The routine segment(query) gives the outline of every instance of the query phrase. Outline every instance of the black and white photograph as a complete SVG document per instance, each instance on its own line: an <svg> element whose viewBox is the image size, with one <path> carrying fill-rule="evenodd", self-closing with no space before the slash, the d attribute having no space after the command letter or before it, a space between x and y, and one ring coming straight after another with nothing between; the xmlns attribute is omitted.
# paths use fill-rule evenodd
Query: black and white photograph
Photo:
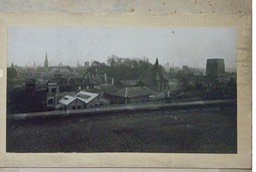
<svg viewBox="0 0 256 172"><path fill-rule="evenodd" d="M70 152L85 153L93 152L101 153L126 152L149 153L191 153L234 154L238 153L237 144L237 34L236 27L109 27L48 27L44 26L22 27L8 27L7 76L6 152L15 153L66 153Z"/></svg>

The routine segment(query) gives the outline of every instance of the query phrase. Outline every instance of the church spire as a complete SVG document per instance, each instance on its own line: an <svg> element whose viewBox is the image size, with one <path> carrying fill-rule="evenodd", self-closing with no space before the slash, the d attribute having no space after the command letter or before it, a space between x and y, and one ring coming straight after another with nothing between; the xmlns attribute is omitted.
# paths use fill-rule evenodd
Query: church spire
<svg viewBox="0 0 256 172"><path fill-rule="evenodd" d="M46 54L44 64L44 68L47 69L48 67L48 62L47 55L47 51Z"/></svg>
<svg viewBox="0 0 256 172"><path fill-rule="evenodd" d="M158 66L159 65L158 58L156 58L155 66L156 64Z"/></svg>
<svg viewBox="0 0 256 172"><path fill-rule="evenodd" d="M160 70L159 65L158 58L156 58L155 66L156 78L157 82L159 79L159 71L160 73L159 68Z"/></svg>

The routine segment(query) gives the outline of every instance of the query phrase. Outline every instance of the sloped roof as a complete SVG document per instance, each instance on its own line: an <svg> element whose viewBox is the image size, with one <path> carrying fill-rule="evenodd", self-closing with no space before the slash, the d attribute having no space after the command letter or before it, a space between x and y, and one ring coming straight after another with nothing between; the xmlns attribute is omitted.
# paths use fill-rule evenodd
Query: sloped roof
<svg viewBox="0 0 256 172"><path fill-rule="evenodd" d="M65 97L66 96L68 96L75 97L76 93L75 91L71 91L69 92L60 92L56 94L57 100L59 100Z"/></svg>
<svg viewBox="0 0 256 172"><path fill-rule="evenodd" d="M70 104L72 102L76 99L76 97L67 95L65 96L61 99L60 99L59 103L66 105Z"/></svg>
<svg viewBox="0 0 256 172"><path fill-rule="evenodd" d="M100 90L101 91L105 93L103 94L112 94L116 92L117 91L117 87L113 85L109 85L103 84L105 85L101 85L99 86Z"/></svg>
<svg viewBox="0 0 256 172"><path fill-rule="evenodd" d="M83 91L80 91L79 93L73 96L69 95L64 96L64 97L59 100L59 103L66 105L70 104L71 103L75 100L76 100L76 99L85 103L88 103L100 94Z"/></svg>
<svg viewBox="0 0 256 172"><path fill-rule="evenodd" d="M76 98L84 102L84 103L88 103L89 102L99 95L100 94L83 91L80 91L76 96Z"/></svg>
<svg viewBox="0 0 256 172"><path fill-rule="evenodd" d="M121 82L123 86L136 86L138 82L138 80L120 80L120 82Z"/></svg>
<svg viewBox="0 0 256 172"><path fill-rule="evenodd" d="M112 95L120 97L132 98L135 97L148 96L154 94L156 94L156 92L147 87L143 86L144 87L140 87L136 86L138 87L127 87L120 89L119 89L114 93L110 94Z"/></svg>
<svg viewBox="0 0 256 172"><path fill-rule="evenodd" d="M159 65L158 60L157 58L156 61L154 65L150 68L149 68L140 76L138 80L143 82L146 85L150 87L156 87L156 81L164 81L168 80L164 77L163 71L164 72Z"/></svg>

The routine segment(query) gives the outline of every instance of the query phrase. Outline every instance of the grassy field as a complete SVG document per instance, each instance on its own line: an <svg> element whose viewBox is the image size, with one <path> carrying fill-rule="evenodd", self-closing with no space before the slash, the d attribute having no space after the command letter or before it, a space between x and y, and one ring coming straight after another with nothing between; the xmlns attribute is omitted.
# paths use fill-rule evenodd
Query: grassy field
<svg viewBox="0 0 256 172"><path fill-rule="evenodd" d="M201 153L236 153L237 147L236 106L222 109L217 108L176 110L160 110L145 112L139 112L135 113L130 112L119 114L101 115L86 117L72 117L38 120L11 121L7 122L7 152L144 152Z"/></svg>

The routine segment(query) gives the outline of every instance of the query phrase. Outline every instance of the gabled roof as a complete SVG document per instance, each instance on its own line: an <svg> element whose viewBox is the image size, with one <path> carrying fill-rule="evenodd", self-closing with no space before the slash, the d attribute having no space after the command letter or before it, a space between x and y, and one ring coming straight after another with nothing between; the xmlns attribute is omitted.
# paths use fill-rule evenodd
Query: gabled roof
<svg viewBox="0 0 256 172"><path fill-rule="evenodd" d="M67 95L65 96L61 99L60 99L59 103L66 105L70 104L72 102L76 99L76 97Z"/></svg>
<svg viewBox="0 0 256 172"><path fill-rule="evenodd" d="M89 102L98 96L100 94L83 91L80 91L76 96L76 98L84 102L84 103L88 103Z"/></svg>
<svg viewBox="0 0 256 172"><path fill-rule="evenodd" d="M98 96L100 94L83 91L80 91L79 93L74 96L68 95L67 95L60 99L59 103L66 105L70 104L71 103L75 100L77 100L81 101L85 103L88 103Z"/></svg>

